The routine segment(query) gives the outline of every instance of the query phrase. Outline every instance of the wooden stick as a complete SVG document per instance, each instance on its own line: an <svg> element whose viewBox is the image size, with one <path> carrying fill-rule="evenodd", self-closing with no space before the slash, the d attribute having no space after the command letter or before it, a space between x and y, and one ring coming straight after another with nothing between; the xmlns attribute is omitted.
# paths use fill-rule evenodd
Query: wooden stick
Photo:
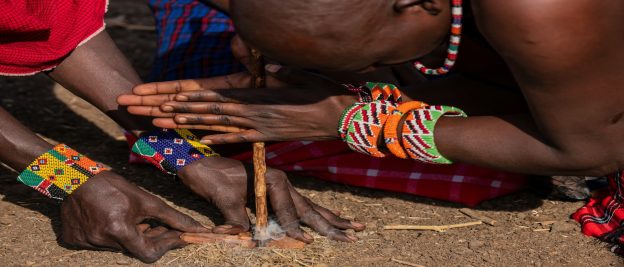
<svg viewBox="0 0 624 267"><path fill-rule="evenodd" d="M458 210L465 215L474 219L482 221L482 222L491 226L495 226L497 222L497 221L486 216L481 215L472 210L465 208Z"/></svg>
<svg viewBox="0 0 624 267"><path fill-rule="evenodd" d="M392 225L384 226L384 230L428 230L440 232L443 232L449 229L465 227L473 226L482 224L482 222L480 221L474 221L476 222L460 223L462 224L442 225L437 226L429 225Z"/></svg>
<svg viewBox="0 0 624 267"><path fill-rule="evenodd" d="M266 170L267 170L265 158L265 144L262 142L257 142L253 144L253 160L255 177L254 178L256 209L256 234L257 234L265 238L268 225L268 214L266 192ZM253 68L251 72L252 76L252 88L261 88L265 87L266 83L263 60L261 54L256 50L252 49L252 60Z"/></svg>
<svg viewBox="0 0 624 267"><path fill-rule="evenodd" d="M425 267L425 266L409 262L396 259L397 258L391 258L391 261L394 262L405 265L415 267Z"/></svg>

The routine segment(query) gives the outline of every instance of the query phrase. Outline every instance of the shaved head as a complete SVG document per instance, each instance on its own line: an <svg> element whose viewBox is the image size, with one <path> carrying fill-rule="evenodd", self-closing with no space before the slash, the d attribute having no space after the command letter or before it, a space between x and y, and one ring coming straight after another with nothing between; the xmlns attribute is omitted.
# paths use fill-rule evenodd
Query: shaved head
<svg viewBox="0 0 624 267"><path fill-rule="evenodd" d="M251 46L259 50L267 56L285 63L307 68L319 68L331 70L340 70L355 69L382 61L391 56L388 50L397 48L385 44L397 44L415 37L404 36L409 33L408 29L419 28L417 24L409 25L404 13L397 9L397 2L411 2L402 0L231 0L231 14L238 32L242 39ZM430 43L441 43L437 40L428 40L428 48L434 49ZM413 10L408 14L426 13L422 10ZM423 1L413 1L414 5L419 5ZM421 55L409 55L412 57Z"/></svg>

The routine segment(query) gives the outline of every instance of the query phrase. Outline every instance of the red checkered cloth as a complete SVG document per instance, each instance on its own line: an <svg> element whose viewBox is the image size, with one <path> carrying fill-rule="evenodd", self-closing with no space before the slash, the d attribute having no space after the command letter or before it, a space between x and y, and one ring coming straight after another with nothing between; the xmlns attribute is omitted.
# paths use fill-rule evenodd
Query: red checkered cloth
<svg viewBox="0 0 624 267"><path fill-rule="evenodd" d="M497 171L465 164L445 165L435 165L418 163L412 160L404 160L393 157L381 158L375 158L353 152L342 141L329 141L327 142L296 142L280 143L268 146L266 157L268 166L286 171L319 178L333 182L356 186L407 193L430 198L460 203L473 207L483 201L516 192L525 187L527 183L527 176ZM242 160L250 160L253 153L245 153L232 158Z"/></svg>
<svg viewBox="0 0 624 267"><path fill-rule="evenodd" d="M590 200L587 204L572 215L573 219L581 223L582 231L585 235L592 236L615 245L613 251L619 254L624 254L624 171L619 172L608 177L609 187L601 192Z"/></svg>
<svg viewBox="0 0 624 267"><path fill-rule="evenodd" d="M267 166L285 171L318 178L333 182L350 185L413 194L419 196L464 204L468 206L475 206L483 201L514 193L524 188L527 184L527 177L523 175L508 173L465 164L443 165L424 164L411 160L406 160L393 157L381 158L376 158L357 153L349 149L346 144L340 141L310 142L302 141L279 143L267 146L266 151ZM252 157L252 152L248 152L231 157L243 161L250 161ZM132 153L130 163L145 163L142 159ZM130 134L126 134L129 144L135 142L137 138Z"/></svg>
<svg viewBox="0 0 624 267"><path fill-rule="evenodd" d="M104 15L106 11L108 0L0 0L0 75L31 75L41 71L49 70L55 67L77 47L104 29Z"/></svg>

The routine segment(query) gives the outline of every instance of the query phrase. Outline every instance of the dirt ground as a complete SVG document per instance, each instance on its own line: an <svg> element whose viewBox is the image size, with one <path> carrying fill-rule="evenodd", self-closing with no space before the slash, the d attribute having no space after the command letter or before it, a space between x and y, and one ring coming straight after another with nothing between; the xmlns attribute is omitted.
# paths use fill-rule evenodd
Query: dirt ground
<svg viewBox="0 0 624 267"><path fill-rule="evenodd" d="M421 231L383 231L385 225L400 224L437 225L462 223L475 221L458 211L463 206L401 194L382 192L327 183L312 178L292 177L293 184L307 196L321 205L342 211L346 216L367 223L367 231L356 234L361 240L351 245L330 241L317 235L314 243L302 250L248 249L229 248L220 245L190 246L169 253L155 264L178 266L282 266L452 266L622 266L624 262L609 251L608 247L581 234L577 225L569 220L569 215L584 203L546 200L528 191L485 203L477 207L477 212L499 221L496 226L480 225L449 230L445 232ZM61 141L112 166L115 170L142 187L162 197L169 203L210 226L223 220L210 205L196 197L182 185L148 166L126 166L127 147L115 125L42 75L25 78L0 78L2 93L0 104L36 132L51 139ZM58 240L60 224L58 206L15 181L16 174L6 168L0 168L0 266L63 265L83 266L118 265L144 265L138 261L121 253L75 250L68 248ZM155 34L148 29L129 29L116 27L109 30L112 36L144 77L148 73L155 47ZM143 1L112 0L108 17L120 21L123 14L127 23L150 26L152 22L149 10Z"/></svg>

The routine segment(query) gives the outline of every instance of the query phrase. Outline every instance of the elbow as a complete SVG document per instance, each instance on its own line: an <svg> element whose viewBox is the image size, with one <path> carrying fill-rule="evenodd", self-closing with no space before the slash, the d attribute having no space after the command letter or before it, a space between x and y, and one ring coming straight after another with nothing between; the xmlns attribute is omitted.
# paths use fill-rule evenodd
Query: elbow
<svg viewBox="0 0 624 267"><path fill-rule="evenodd" d="M604 153L598 157L595 157L590 154L575 153L572 155L568 154L561 158L560 161L561 171L568 175L599 177L614 173L622 169L622 166L616 157L611 157L608 153Z"/></svg>

